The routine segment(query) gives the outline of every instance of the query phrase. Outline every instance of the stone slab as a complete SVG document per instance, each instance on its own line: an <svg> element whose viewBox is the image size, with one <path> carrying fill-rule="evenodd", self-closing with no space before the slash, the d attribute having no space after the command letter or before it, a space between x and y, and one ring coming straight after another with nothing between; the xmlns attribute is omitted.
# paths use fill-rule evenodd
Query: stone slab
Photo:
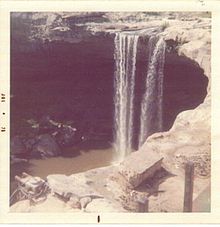
<svg viewBox="0 0 220 227"><path fill-rule="evenodd" d="M122 162L120 164L119 169L119 173L122 174L131 185L134 188L138 187L140 184L148 178L152 177L157 170L161 169L161 168L163 157L157 153L151 150L152 151L140 151L134 152L129 156Z"/></svg>

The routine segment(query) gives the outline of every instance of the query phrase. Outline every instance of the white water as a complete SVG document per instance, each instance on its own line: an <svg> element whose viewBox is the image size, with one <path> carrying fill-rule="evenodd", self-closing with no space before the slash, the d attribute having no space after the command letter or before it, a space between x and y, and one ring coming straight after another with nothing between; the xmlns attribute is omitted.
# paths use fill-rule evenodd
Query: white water
<svg viewBox="0 0 220 227"><path fill-rule="evenodd" d="M132 151L133 127L133 117L134 107L133 103L134 95L135 77L136 63L136 55L137 51L138 35L124 32L125 33L117 33L115 37L115 58L116 66L114 86L115 92L114 98L115 110L115 148L117 155L117 160L121 161L128 154Z"/></svg>
<svg viewBox="0 0 220 227"><path fill-rule="evenodd" d="M148 45L149 53L148 71L147 72L145 88L145 92L142 99L141 106L140 126L139 141L139 147L145 142L148 136L154 132L162 130L163 124L163 110L162 106L163 102L163 73L165 57L165 49L166 45L164 40L162 38L158 39L159 38L155 37L150 37Z"/></svg>
<svg viewBox="0 0 220 227"><path fill-rule="evenodd" d="M135 82L136 62L137 48L139 35L137 33L127 32L120 33L117 33L115 37L115 61L116 67L114 85L115 96L114 94L115 114L114 118L115 122L115 148L117 156L117 161L121 161L132 151L134 118L134 94ZM147 73L146 74L145 91L141 101L140 127L139 138L139 147L145 142L148 136L154 132L162 130L163 124L163 73L165 57L165 49L166 45L164 40L155 35L152 34L149 39L148 45L147 47L149 52Z"/></svg>

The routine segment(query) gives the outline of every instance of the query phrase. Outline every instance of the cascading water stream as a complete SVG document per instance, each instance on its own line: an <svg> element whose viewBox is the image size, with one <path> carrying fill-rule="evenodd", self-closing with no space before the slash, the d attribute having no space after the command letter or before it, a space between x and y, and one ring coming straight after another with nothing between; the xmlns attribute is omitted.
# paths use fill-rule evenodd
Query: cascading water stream
<svg viewBox="0 0 220 227"><path fill-rule="evenodd" d="M123 32L115 34L115 63L116 67L114 81L114 98L115 112L114 117L115 127L114 125L115 133L114 132L115 139L115 148L117 156L117 161L122 161L133 149L134 116L134 111L135 81L137 49L139 37L139 33L131 32ZM146 74L145 91L142 97L141 103L140 124L139 139L138 143L139 147L143 144L149 135L157 131L161 131L163 126L163 110L162 106L163 98L163 72L165 57L165 49L166 45L164 40L156 35L152 29L148 31L149 39L147 48L149 53L148 62L148 69Z"/></svg>
<svg viewBox="0 0 220 227"><path fill-rule="evenodd" d="M148 45L149 53L148 71L147 72L145 92L142 99L141 106L140 126L139 141L139 148L146 140L149 135L155 132L161 131L163 127L163 106L162 108L163 100L163 77L164 77L163 73L165 58L165 52L166 44L163 38L159 38L155 36L150 37Z"/></svg>
<svg viewBox="0 0 220 227"><path fill-rule="evenodd" d="M134 107L133 103L134 95L135 79L136 63L136 59L138 39L138 35L131 33L121 32L123 33L117 33L115 37L115 58L116 66L114 86L115 92L114 100L115 108L115 149L117 153L117 160L123 160L126 155L132 151L133 127L133 117Z"/></svg>

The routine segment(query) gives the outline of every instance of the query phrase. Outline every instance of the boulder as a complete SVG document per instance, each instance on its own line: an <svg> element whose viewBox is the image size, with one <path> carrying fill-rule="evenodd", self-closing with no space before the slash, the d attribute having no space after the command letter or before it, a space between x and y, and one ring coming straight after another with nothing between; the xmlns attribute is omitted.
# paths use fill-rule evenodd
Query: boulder
<svg viewBox="0 0 220 227"><path fill-rule="evenodd" d="M148 178L152 177L156 171L160 170L161 168L163 157L156 152L152 150L147 150L139 152L141 151L134 152L130 155L122 162L120 164L119 169L120 175L121 173L130 184L132 188L136 188L137 187Z"/></svg>
<svg viewBox="0 0 220 227"><path fill-rule="evenodd" d="M34 157L38 158L51 157L57 156L61 153L60 150L59 146L58 146L53 137L47 134L45 134L37 137L37 141L33 147L31 151L31 156Z"/></svg>

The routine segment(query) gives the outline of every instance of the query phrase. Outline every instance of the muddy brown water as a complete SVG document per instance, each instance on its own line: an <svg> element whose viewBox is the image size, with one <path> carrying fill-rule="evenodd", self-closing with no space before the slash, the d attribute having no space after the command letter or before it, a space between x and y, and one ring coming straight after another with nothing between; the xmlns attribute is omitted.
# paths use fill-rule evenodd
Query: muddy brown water
<svg viewBox="0 0 220 227"><path fill-rule="evenodd" d="M34 176L38 176L44 179L51 174L61 174L70 175L76 173L85 171L94 168L107 166L111 164L115 156L114 150L111 148L107 149L100 149L85 151L81 150L77 156L71 157L56 157L45 159L31 159L26 163L24 162L11 165L10 178L11 182L10 187L11 194L16 188L16 183L14 179L15 175L20 175L25 172Z"/></svg>

